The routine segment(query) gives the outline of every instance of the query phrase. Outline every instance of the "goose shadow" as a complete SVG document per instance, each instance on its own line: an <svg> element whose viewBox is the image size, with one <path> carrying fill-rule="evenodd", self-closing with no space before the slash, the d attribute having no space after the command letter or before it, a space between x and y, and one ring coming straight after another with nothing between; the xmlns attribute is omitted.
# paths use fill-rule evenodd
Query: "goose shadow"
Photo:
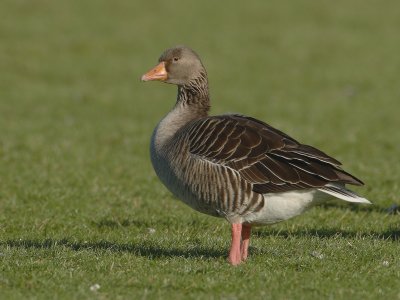
<svg viewBox="0 0 400 300"><path fill-rule="evenodd" d="M306 237L331 238L342 238L346 239L351 238L362 238L376 240L389 240L396 241L400 240L400 229L390 229L383 231L351 231L341 230L326 228L320 229L299 229L291 231L287 230L272 229L266 230L255 229L253 232L253 236L264 237L272 237L270 236L287 238L292 237Z"/></svg>
<svg viewBox="0 0 400 300"><path fill-rule="evenodd" d="M127 252L137 256L141 256L151 258L179 257L188 258L198 257L207 258L221 258L226 257L226 249L209 248L205 248L200 245L194 248L192 247L184 249L173 247L167 248L147 242L135 243L136 242L120 243L105 240L93 241L89 242L83 241L73 241L67 238L57 239L49 238L47 239L12 239L0 241L0 246L13 248L26 249L48 249L61 246L76 251L82 251L86 250L95 251ZM372 230L362 231L350 231L325 228L311 229L283 230L271 228L265 229L258 227L253 230L252 236L257 237L284 237L282 238L297 237L342 238L363 238L375 240L383 240L400 241L400 229L396 228L391 228L384 231L376 231ZM149 221L126 219L120 220L106 219L102 219L97 222L93 222L93 225L99 228L112 228L127 227L131 226L139 228L156 227L154 222ZM358 208L358 206L350 206L350 210L357 212L362 211L374 211L389 214L385 208L369 206L366 208ZM325 204L324 207L330 209L343 207L334 204ZM199 225L199 220L192 220L189 225L194 226ZM349 206L345 207L342 209L349 209ZM394 213L398 214L397 209Z"/></svg>
<svg viewBox="0 0 400 300"><path fill-rule="evenodd" d="M117 253L127 252L137 256L141 256L149 258L170 258L174 257L191 258L222 258L226 257L226 249L204 248L200 246L195 248L180 249L176 248L164 248L153 244L145 243L119 243L102 240L93 242L79 241L72 241L68 239L50 239L41 240L37 239L20 239L0 241L0 246L22 249L50 249L56 247L63 247L68 248L74 251L109 251ZM372 231L358 232L360 231L348 231L329 229L320 229L296 230L292 231L284 230L263 230L257 229L253 231L253 236L260 237L281 237L285 238L294 237L300 237L339 238L366 238L376 240L383 240L400 241L400 229L387 230L382 232ZM255 249L251 249L255 255L258 251Z"/></svg>
<svg viewBox="0 0 400 300"><path fill-rule="evenodd" d="M191 258L195 257L212 258L226 257L225 251L211 248L206 249L199 247L187 249L169 248L169 249L146 243L119 243L102 240L93 242L77 241L73 241L66 239L47 239L43 240L35 239L18 239L16 240L12 240L0 241L0 246L23 249L50 249L56 247L63 247L68 248L74 251L83 251L87 250L96 252L97 251L109 251L117 253L126 252L137 256L141 256L151 258L167 258L176 257Z"/></svg>

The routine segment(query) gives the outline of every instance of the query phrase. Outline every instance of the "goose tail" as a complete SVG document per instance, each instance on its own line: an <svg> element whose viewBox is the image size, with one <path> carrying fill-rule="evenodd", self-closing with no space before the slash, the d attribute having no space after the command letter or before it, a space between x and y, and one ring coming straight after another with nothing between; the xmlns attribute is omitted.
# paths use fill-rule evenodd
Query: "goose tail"
<svg viewBox="0 0 400 300"><path fill-rule="evenodd" d="M328 184L323 187L319 188L319 190L330 195L343 200L354 203L372 204L369 200L358 195L354 192L345 188L344 186L332 184Z"/></svg>

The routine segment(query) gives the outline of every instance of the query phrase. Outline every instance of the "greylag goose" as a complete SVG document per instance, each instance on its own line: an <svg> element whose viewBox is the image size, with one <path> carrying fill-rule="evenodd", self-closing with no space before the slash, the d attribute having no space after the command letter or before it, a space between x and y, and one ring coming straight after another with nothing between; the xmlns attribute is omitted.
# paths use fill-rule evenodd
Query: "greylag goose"
<svg viewBox="0 0 400 300"><path fill-rule="evenodd" d="M272 224L289 219L302 213L315 204L323 202L331 196L350 202L359 203L371 203L366 199L345 188L346 184L363 185L362 181L342 169L340 162L314 147L302 144L284 133L259 120L239 114L230 114L215 116L208 116L210 104L207 73L198 55L192 49L182 46L178 46L167 50L160 56L158 65L142 76L142 81L161 81L179 86L175 107L157 124L152 136L150 150L152 163L156 173L165 186L178 198L197 211L216 217L223 217L231 224L232 240L228 259L232 265L236 265L247 259L251 229L252 225Z"/></svg>

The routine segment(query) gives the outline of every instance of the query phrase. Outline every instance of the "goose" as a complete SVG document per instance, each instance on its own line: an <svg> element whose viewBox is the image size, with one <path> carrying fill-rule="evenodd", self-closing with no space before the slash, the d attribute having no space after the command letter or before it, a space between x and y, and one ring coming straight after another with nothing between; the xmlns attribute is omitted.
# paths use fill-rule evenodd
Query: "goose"
<svg viewBox="0 0 400 300"><path fill-rule="evenodd" d="M150 148L151 161L156 174L169 191L195 210L208 215L225 218L231 225L231 246L228 258L229 264L238 265L247 259L252 226L272 224L286 220L301 214L311 207L334 197L349 202L370 204L371 202L346 188L346 184L363 185L362 181L342 169L340 162L314 147L300 143L288 135L257 119L239 114L229 114L209 116L210 102L207 73L204 66L196 52L186 46L177 46L164 51L160 57L156 66L141 77L141 81L157 81L177 85L178 90L176 102L171 111L158 123L151 137Z"/></svg>

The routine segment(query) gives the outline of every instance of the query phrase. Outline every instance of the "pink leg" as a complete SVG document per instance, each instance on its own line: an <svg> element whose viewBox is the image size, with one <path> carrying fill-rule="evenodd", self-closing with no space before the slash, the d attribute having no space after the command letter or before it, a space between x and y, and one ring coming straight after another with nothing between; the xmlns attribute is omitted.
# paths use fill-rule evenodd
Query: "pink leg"
<svg viewBox="0 0 400 300"><path fill-rule="evenodd" d="M242 230L242 235L241 256L242 261L246 260L248 256L248 249L250 240L251 230L251 225L247 224L244 224Z"/></svg>
<svg viewBox="0 0 400 300"><path fill-rule="evenodd" d="M229 262L233 265L238 265L241 261L241 251L240 253L241 240L242 224L238 223L240 224L233 224L231 225L232 235L232 240L231 247L229 255Z"/></svg>

